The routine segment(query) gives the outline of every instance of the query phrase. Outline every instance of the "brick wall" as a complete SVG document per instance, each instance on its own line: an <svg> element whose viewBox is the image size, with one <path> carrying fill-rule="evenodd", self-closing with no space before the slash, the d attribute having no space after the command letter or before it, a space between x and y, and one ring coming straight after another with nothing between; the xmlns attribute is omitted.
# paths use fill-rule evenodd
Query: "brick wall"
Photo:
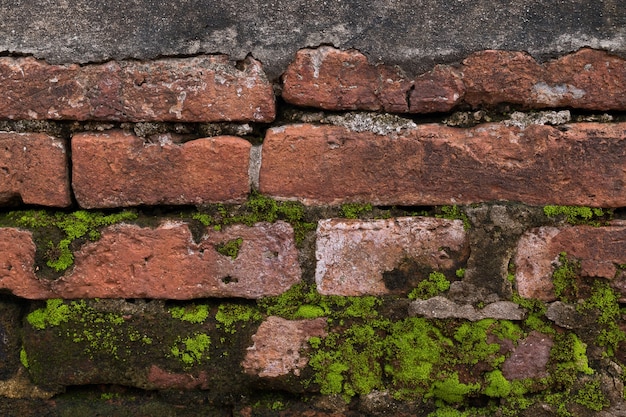
<svg viewBox="0 0 626 417"><path fill-rule="evenodd" d="M323 47L299 50L280 80L268 80L261 63L249 57L236 65L221 55L79 65L53 65L28 57L0 57L0 205L0 333L0 408L4 415L315 416L624 415L623 370L626 335L620 302L626 300L626 162L626 60L589 48L542 63L519 51L481 51L454 65L441 65L414 77L391 65L372 64L361 52Z"/></svg>

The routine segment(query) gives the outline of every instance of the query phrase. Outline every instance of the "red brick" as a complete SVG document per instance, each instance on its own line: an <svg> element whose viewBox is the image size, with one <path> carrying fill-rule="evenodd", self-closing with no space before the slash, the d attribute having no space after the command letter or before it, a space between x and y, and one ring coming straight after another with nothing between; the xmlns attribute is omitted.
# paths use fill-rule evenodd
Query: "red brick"
<svg viewBox="0 0 626 417"><path fill-rule="evenodd" d="M529 54L522 52L488 50L475 53L464 60L461 69L466 90L464 101L474 107L487 106L491 107L503 103L512 104L525 107L529 105L529 97L533 87L542 80L543 69Z"/></svg>
<svg viewBox="0 0 626 417"><path fill-rule="evenodd" d="M420 125L416 128L384 136L368 132L356 132L337 126L293 125L270 129L264 141L260 179L260 192L282 199L298 199L307 204L337 204L347 202L368 202L380 205L424 205L467 204L486 201L505 200L518 201L533 205L549 204L618 207L626 205L624 158L626 154L626 124L581 123L558 127L533 125L526 128L490 123L466 129L454 128L433 124Z"/></svg>
<svg viewBox="0 0 626 417"><path fill-rule="evenodd" d="M545 301L552 301L556 299L552 279L552 275L558 266L559 254L564 251L568 256L581 262L581 277L597 277L612 280L616 277L618 265L626 264L626 223L615 221L611 226L603 227L579 226L562 228L550 227L544 227L533 229L525 233L519 241L514 261L516 268L516 283L519 294L523 297L530 298L535 298Z"/></svg>
<svg viewBox="0 0 626 417"><path fill-rule="evenodd" d="M20 297L29 298L46 298L51 294L48 290L42 286L40 282L35 275L35 245L30 232L12 228L0 228L0 288L10 290L12 294Z"/></svg>
<svg viewBox="0 0 626 417"><path fill-rule="evenodd" d="M306 356L301 356L301 351L306 348L308 339L312 337L324 337L328 334L325 329L326 325L326 319L322 318L311 320L289 320L271 316L261 324L256 334L252 336L253 346L249 347L242 365L245 372L249 374L257 375L263 378L274 378L291 374L299 376L301 371L308 363Z"/></svg>
<svg viewBox="0 0 626 417"><path fill-rule="evenodd" d="M146 62L129 61L111 62L95 65L52 65L30 58L0 58L0 95L4 98L0 104L0 118L24 119L147 121L207 122L218 121L245 121L268 122L275 118L274 90L265 76L258 61L247 58L241 71L230 65L226 56L202 56L193 58L165 59Z"/></svg>
<svg viewBox="0 0 626 417"><path fill-rule="evenodd" d="M75 266L62 277L54 281L37 280L32 270L33 261L14 249L4 263L14 267L0 283L2 287L19 296L30 299L56 298L125 298L192 299L208 297L237 297L254 299L265 296L279 295L301 280L301 273L291 225L283 222L271 223L260 223L252 227L234 225L217 232L209 227L199 243L195 243L188 226L183 223L165 223L155 229L122 224L112 226L104 230L100 240L86 244L75 254ZM217 245L239 238L243 239L235 260L217 252ZM10 234L4 245L15 244ZM34 247L27 252L34 258ZM24 266L19 263L23 257Z"/></svg>
<svg viewBox="0 0 626 417"><path fill-rule="evenodd" d="M314 49L303 49L298 52L294 61L283 74L283 98L288 102L299 106L314 107L329 110L361 110L407 112L406 93L412 84L399 70L370 64L365 56L356 50L344 51L325 46Z"/></svg>
<svg viewBox="0 0 626 417"><path fill-rule="evenodd" d="M601 51L585 48L575 53L567 55L541 65L526 53L503 51L486 51L475 53L462 62L463 81L467 90L465 101L474 107L491 106L505 103L514 104L525 109L559 107L592 110L626 110L626 60Z"/></svg>
<svg viewBox="0 0 626 417"><path fill-rule="evenodd" d="M382 220L366 221L342 219L330 219L319 221L316 243L316 256L317 260L316 275L317 288L320 293L330 295L356 296L361 295L380 295L389 293L396 288L388 288L383 278L384 273L401 267L402 262L409 258L422 268L439 271L452 270L460 263L464 261L469 253L467 237L461 221L421 217L407 217ZM412 288L402 288L407 291Z"/></svg>
<svg viewBox="0 0 626 417"><path fill-rule="evenodd" d="M250 189L248 171L250 143L240 138L227 136L199 139L180 144L166 143L145 143L142 138L120 131L114 131L107 133L79 133L72 139L73 185L76 198L80 206L86 208L99 208L140 205L173 204L201 204L215 202L239 202L245 200Z"/></svg>
<svg viewBox="0 0 626 417"><path fill-rule="evenodd" d="M546 73L542 86L534 86L532 98L537 100L540 105L544 104L550 107L566 107L593 110L626 110L626 60L612 55L604 51L595 50L584 48L577 52L562 57L545 65Z"/></svg>
<svg viewBox="0 0 626 417"><path fill-rule="evenodd" d="M0 132L0 205L9 204L20 201L26 204L30 204L59 207L68 207L71 203L68 161L65 141L41 133L24 133Z"/></svg>
<svg viewBox="0 0 626 417"><path fill-rule="evenodd" d="M452 67L437 65L431 72L423 74L415 79L413 88L410 93L410 97L409 112L414 113L447 112L452 110L463 100L465 93L465 89L460 72Z"/></svg>

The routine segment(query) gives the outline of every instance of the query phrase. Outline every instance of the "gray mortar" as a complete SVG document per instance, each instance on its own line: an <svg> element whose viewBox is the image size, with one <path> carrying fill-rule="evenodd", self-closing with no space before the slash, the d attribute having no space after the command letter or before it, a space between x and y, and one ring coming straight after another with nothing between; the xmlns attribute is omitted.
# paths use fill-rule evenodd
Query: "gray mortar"
<svg viewBox="0 0 626 417"><path fill-rule="evenodd" d="M469 238L472 251L468 260L465 275L462 282L481 289L485 294L492 293L489 297L492 301L494 296L502 300L509 300L512 295L512 284L507 280L508 266L519 238L526 229L544 224L548 221L541 208L525 206L520 204L511 203L509 204L484 204L465 208L465 212L472 225L469 231ZM458 294L462 298L466 292L459 289Z"/></svg>
<svg viewBox="0 0 626 417"><path fill-rule="evenodd" d="M39 0L24 1L0 0L0 52L38 57L53 63L70 63L103 62L112 59L153 59L158 57L221 53L228 54L234 60L242 60L248 53L262 61L270 79L276 80L300 48L330 44L343 49L355 48L367 54L371 61L398 65L412 76L424 72L437 63L458 62L472 52L487 49L523 50L540 59L549 58L587 46L606 50L625 56L626 49L626 9L616 0L571 0L501 1L496 4L489 0L466 1L460 0L352 0L311 2L302 0L250 0L245 3L208 0L187 0L183 2L164 2L153 0L108 0L97 2L90 0L61 1Z"/></svg>
<svg viewBox="0 0 626 417"><path fill-rule="evenodd" d="M565 124L571 121L571 115L569 110L563 110L561 111L542 111L529 113L525 113L516 111L511 114L509 119L503 122L505 125L518 127L523 129L530 125L560 125Z"/></svg>
<svg viewBox="0 0 626 417"><path fill-rule="evenodd" d="M350 112L340 115L331 115L321 119L321 122L345 127L356 132L362 132L367 131L379 135L385 136L394 133L398 133L408 129L414 129L418 126L412 120L391 114L385 114L366 112Z"/></svg>

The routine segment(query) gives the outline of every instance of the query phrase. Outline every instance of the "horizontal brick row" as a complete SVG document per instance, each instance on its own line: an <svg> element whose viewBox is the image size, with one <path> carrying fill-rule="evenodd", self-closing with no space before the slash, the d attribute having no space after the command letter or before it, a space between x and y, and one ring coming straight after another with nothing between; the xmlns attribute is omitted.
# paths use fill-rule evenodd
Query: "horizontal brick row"
<svg viewBox="0 0 626 417"><path fill-rule="evenodd" d="M85 133L72 137L72 160L73 166L72 185L78 204L85 208L103 208L141 205L174 204L201 204L223 202L240 202L245 200L250 190L248 170L251 144L241 138L226 136L199 139L180 144L174 144L167 140L155 143L145 143L142 138L120 131L99 134Z"/></svg>
<svg viewBox="0 0 626 417"><path fill-rule="evenodd" d="M39 280L35 273L35 247L30 232L9 228L0 228L0 287L20 297L30 299L65 298L132 298L187 299L210 297L236 297L253 299L282 293L302 279L292 227L285 222L260 223L252 227L234 225L217 232L209 227L197 244L187 224L167 222L154 229L125 224L115 225L103 231L101 239L84 245L74 254L75 264L66 274L55 280ZM239 239L238 252L232 256L223 255L218 250L219 246Z"/></svg>
<svg viewBox="0 0 626 417"><path fill-rule="evenodd" d="M370 64L364 54L354 50L344 51L325 46L314 49L301 49L283 76L284 87L282 95L287 102L297 105L332 110L364 110L412 113L448 112L464 103L476 109L483 106L492 107L504 104L526 109L566 107L589 110L626 110L626 60L602 51L587 49L541 64L525 52L491 50L474 53L457 66L439 65L429 72L412 79L394 67Z"/></svg>
<svg viewBox="0 0 626 417"><path fill-rule="evenodd" d="M262 70L260 63L251 58L246 59L241 70L230 64L227 56L200 56L191 58L157 60L148 62L124 61L93 65L53 65L31 58L0 57L0 119L100 120L105 121L165 121L188 122L241 121L270 122L275 118L275 103L273 89Z"/></svg>
<svg viewBox="0 0 626 417"><path fill-rule="evenodd" d="M434 124L421 125L384 136L367 131L357 132L344 127L325 125L290 125L269 129L262 147L259 188L262 193L281 199L299 200L310 205L368 202L380 205L430 205L463 204L500 200L517 201L532 205L551 204L614 207L626 206L624 159L626 155L626 123L581 123L562 126L532 125L524 128L505 123L484 124L471 128L455 128ZM166 137L155 143L146 143L142 138L120 131L113 130L106 133L78 133L71 139L72 189L69 182L69 170L65 142L42 134L0 133L0 143L4 156L0 173L5 179L0 186L0 205L6 205L17 200L30 204L65 207L71 204L71 191L81 208L107 208L127 206L168 204L178 205L244 201L251 188L250 143L241 138L226 136L196 139L182 144L173 143Z"/></svg>
<svg viewBox="0 0 626 417"><path fill-rule="evenodd" d="M113 225L104 230L100 239L83 245L75 254L75 265L57 280L39 280L35 272L35 246L30 232L13 228L0 228L0 288L27 299L66 298L133 298L188 299L208 297L236 297L253 299L281 293L302 280L292 226L280 221L273 224L259 222L256 226L232 225L219 232L207 227L199 242L195 242L187 223L166 222L155 228L147 228L126 224ZM349 296L361 295L406 294L434 271L443 272L450 280L457 280L456 271L466 267L470 251L469 237L461 221L426 217L401 217L369 221L342 219L320 219L316 234L316 285L321 294ZM617 291L626 294L626 223L616 220L606 227L576 226L565 227L545 226L530 229L519 238L512 261L515 266L516 288L521 296L546 301L556 300L552 276L563 253L579 264L579 276L609 280ZM238 249L234 255L224 255L218 251L219 246L239 239Z"/></svg>
<svg viewBox="0 0 626 417"><path fill-rule="evenodd" d="M278 198L299 200L309 204L336 204L348 202L369 202L380 205L426 205L469 204L477 202L500 200L518 201L533 205L549 204L617 207L626 206L624 159L626 155L626 124L581 123L558 127L535 125L521 128L503 123L489 123L466 129L453 128L435 124L428 124L382 136L367 131L357 132L338 126L293 125L270 129L263 144L260 189L262 193Z"/></svg>
<svg viewBox="0 0 626 417"><path fill-rule="evenodd" d="M499 51L483 51L472 54L457 66L437 66L427 73L411 78L395 67L371 64L362 53L352 50L344 51L325 46L319 48L300 50L283 76L283 99L292 104L331 110L368 110L404 113L447 112L464 103L474 107L511 104L524 109L566 107L594 110L626 110L626 60L603 52L587 48L541 65L525 52ZM273 87L265 75L259 62L251 58L245 60L241 69L235 68L224 55L163 59L146 62L124 61L85 65L51 65L33 58L0 57L0 119L25 119L190 122L241 121L271 122L276 113Z"/></svg>

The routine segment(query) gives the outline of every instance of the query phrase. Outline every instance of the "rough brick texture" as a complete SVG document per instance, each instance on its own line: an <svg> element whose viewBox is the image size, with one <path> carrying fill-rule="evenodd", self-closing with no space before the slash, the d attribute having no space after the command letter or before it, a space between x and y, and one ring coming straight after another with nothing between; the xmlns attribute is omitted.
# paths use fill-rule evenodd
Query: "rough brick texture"
<svg viewBox="0 0 626 417"><path fill-rule="evenodd" d="M274 119L275 113L273 88L263 73L260 63L250 58L245 59L243 70L239 70L230 64L226 56L203 56L183 59L165 59L148 62L124 61L93 65L52 65L30 58L0 58L0 96L4 97L0 105L0 118L23 119L142 121L207 122L216 121L249 121L268 122Z"/></svg>
<svg viewBox="0 0 626 417"><path fill-rule="evenodd" d="M288 102L302 106L333 110L380 110L403 113L407 112L406 92L410 87L410 83L399 70L370 64L364 55L354 50L342 51L326 46L315 49L303 49L298 52L295 59L283 76L284 87L283 98Z"/></svg>
<svg viewBox="0 0 626 417"><path fill-rule="evenodd" d="M271 316L261 324L256 334L252 336L254 344L248 348L242 366L245 372L264 378L274 378L284 376L292 373L298 377L308 362L306 356L301 356L301 351L306 348L308 339L312 337L324 337L328 334L325 329L326 325L326 319L322 318L311 320L286 320L282 318Z"/></svg>
<svg viewBox="0 0 626 417"><path fill-rule="evenodd" d="M355 132L343 127L329 126L295 125L269 129L263 148L263 163L260 174L260 191L276 197L301 200L307 204L335 204L354 201L388 205L415 205L464 204L496 200L513 200L538 205L552 204L615 207L626 205L624 158L626 154L626 124L573 124L560 128L535 124L525 128L493 123L466 129L452 128L435 124L420 125L413 129L381 136L368 132Z"/></svg>
<svg viewBox="0 0 626 417"><path fill-rule="evenodd" d="M20 203L58 207L66 207L71 204L67 150L65 141L40 133L24 133L0 132L0 205Z"/></svg>
<svg viewBox="0 0 626 417"><path fill-rule="evenodd" d="M520 295L527 298L535 298L545 301L552 301L556 299L552 277L555 270L559 265L559 255L563 252L575 262L580 261L580 275L589 278L600 278L611 280L618 278L618 266L626 264L626 224L622 221L616 221L610 226L599 227L583 226L560 228L547 226L530 230L523 235L519 242L514 260L516 267L516 283Z"/></svg>
<svg viewBox="0 0 626 417"><path fill-rule="evenodd" d="M250 189L248 171L250 143L237 137L217 137L194 140L183 144L163 143L144 143L143 139L122 131L114 131L107 133L84 133L75 135L72 140L72 155L73 169L72 182L77 201L82 208L96 208L165 204L203 204L215 202L233 202L245 200Z"/></svg>
<svg viewBox="0 0 626 417"><path fill-rule="evenodd" d="M0 151L0 275L0 415L31 416L101 415L322 416L429 416L469 410L482 415L573 415L581 417L623 415L626 327L621 306L626 302L626 122L626 60L590 48L542 63L521 51L479 51L452 65L436 65L416 77L384 63L374 64L362 52L324 47L300 50L277 86L268 82L259 63L250 57L233 67L224 55L78 65L50 65L32 58L0 57ZM122 207L132 207L137 219L109 225ZM607 208L558 207L555 217L544 206L549 204ZM54 273L54 262L71 264L66 271ZM408 117L406 113L441 113L428 118ZM275 91L283 94L277 121ZM519 112L547 108L560 111Z"/></svg>
<svg viewBox="0 0 626 417"><path fill-rule="evenodd" d="M457 220L411 217L383 220L367 221L336 219L321 220L318 224L316 244L316 256L317 260L316 279L318 291L323 294L350 296L375 294L379 295L396 292L408 291L415 286L420 277L418 269L445 271L453 270L465 260L468 254L468 244L462 221ZM412 271L408 264L414 263Z"/></svg>
<svg viewBox="0 0 626 417"><path fill-rule="evenodd" d="M51 281L37 279L33 271L34 257L34 246L28 232L20 232L13 229L2 229L2 243L8 250L2 253L3 274L7 276L0 281L0 287L21 297L30 299L61 298L131 298L190 299L208 297L229 297L254 298L280 294L299 281L301 274L291 226L286 223L260 223L253 227L234 225L218 232L208 228L199 243L194 242L191 232L186 224L168 222L155 229L122 224L112 226L104 231L100 240L86 244L75 254L75 266L61 278ZM238 252L234 258L217 252L219 245L242 238ZM18 236L23 244L18 247L10 247L12 241L17 241Z"/></svg>
<svg viewBox="0 0 626 417"><path fill-rule="evenodd" d="M300 50L283 77L284 85L283 98L290 103L301 106L308 106L331 110L382 110L395 112L425 113L450 111L463 102L474 108L511 104L528 109L566 107L590 110L626 110L626 60L598 50L587 49L541 64L525 52L491 50L474 53L464 60L460 66L437 66L431 71L410 79L398 70L389 66L369 64L365 56L356 50L344 51L325 46L319 48Z"/></svg>

